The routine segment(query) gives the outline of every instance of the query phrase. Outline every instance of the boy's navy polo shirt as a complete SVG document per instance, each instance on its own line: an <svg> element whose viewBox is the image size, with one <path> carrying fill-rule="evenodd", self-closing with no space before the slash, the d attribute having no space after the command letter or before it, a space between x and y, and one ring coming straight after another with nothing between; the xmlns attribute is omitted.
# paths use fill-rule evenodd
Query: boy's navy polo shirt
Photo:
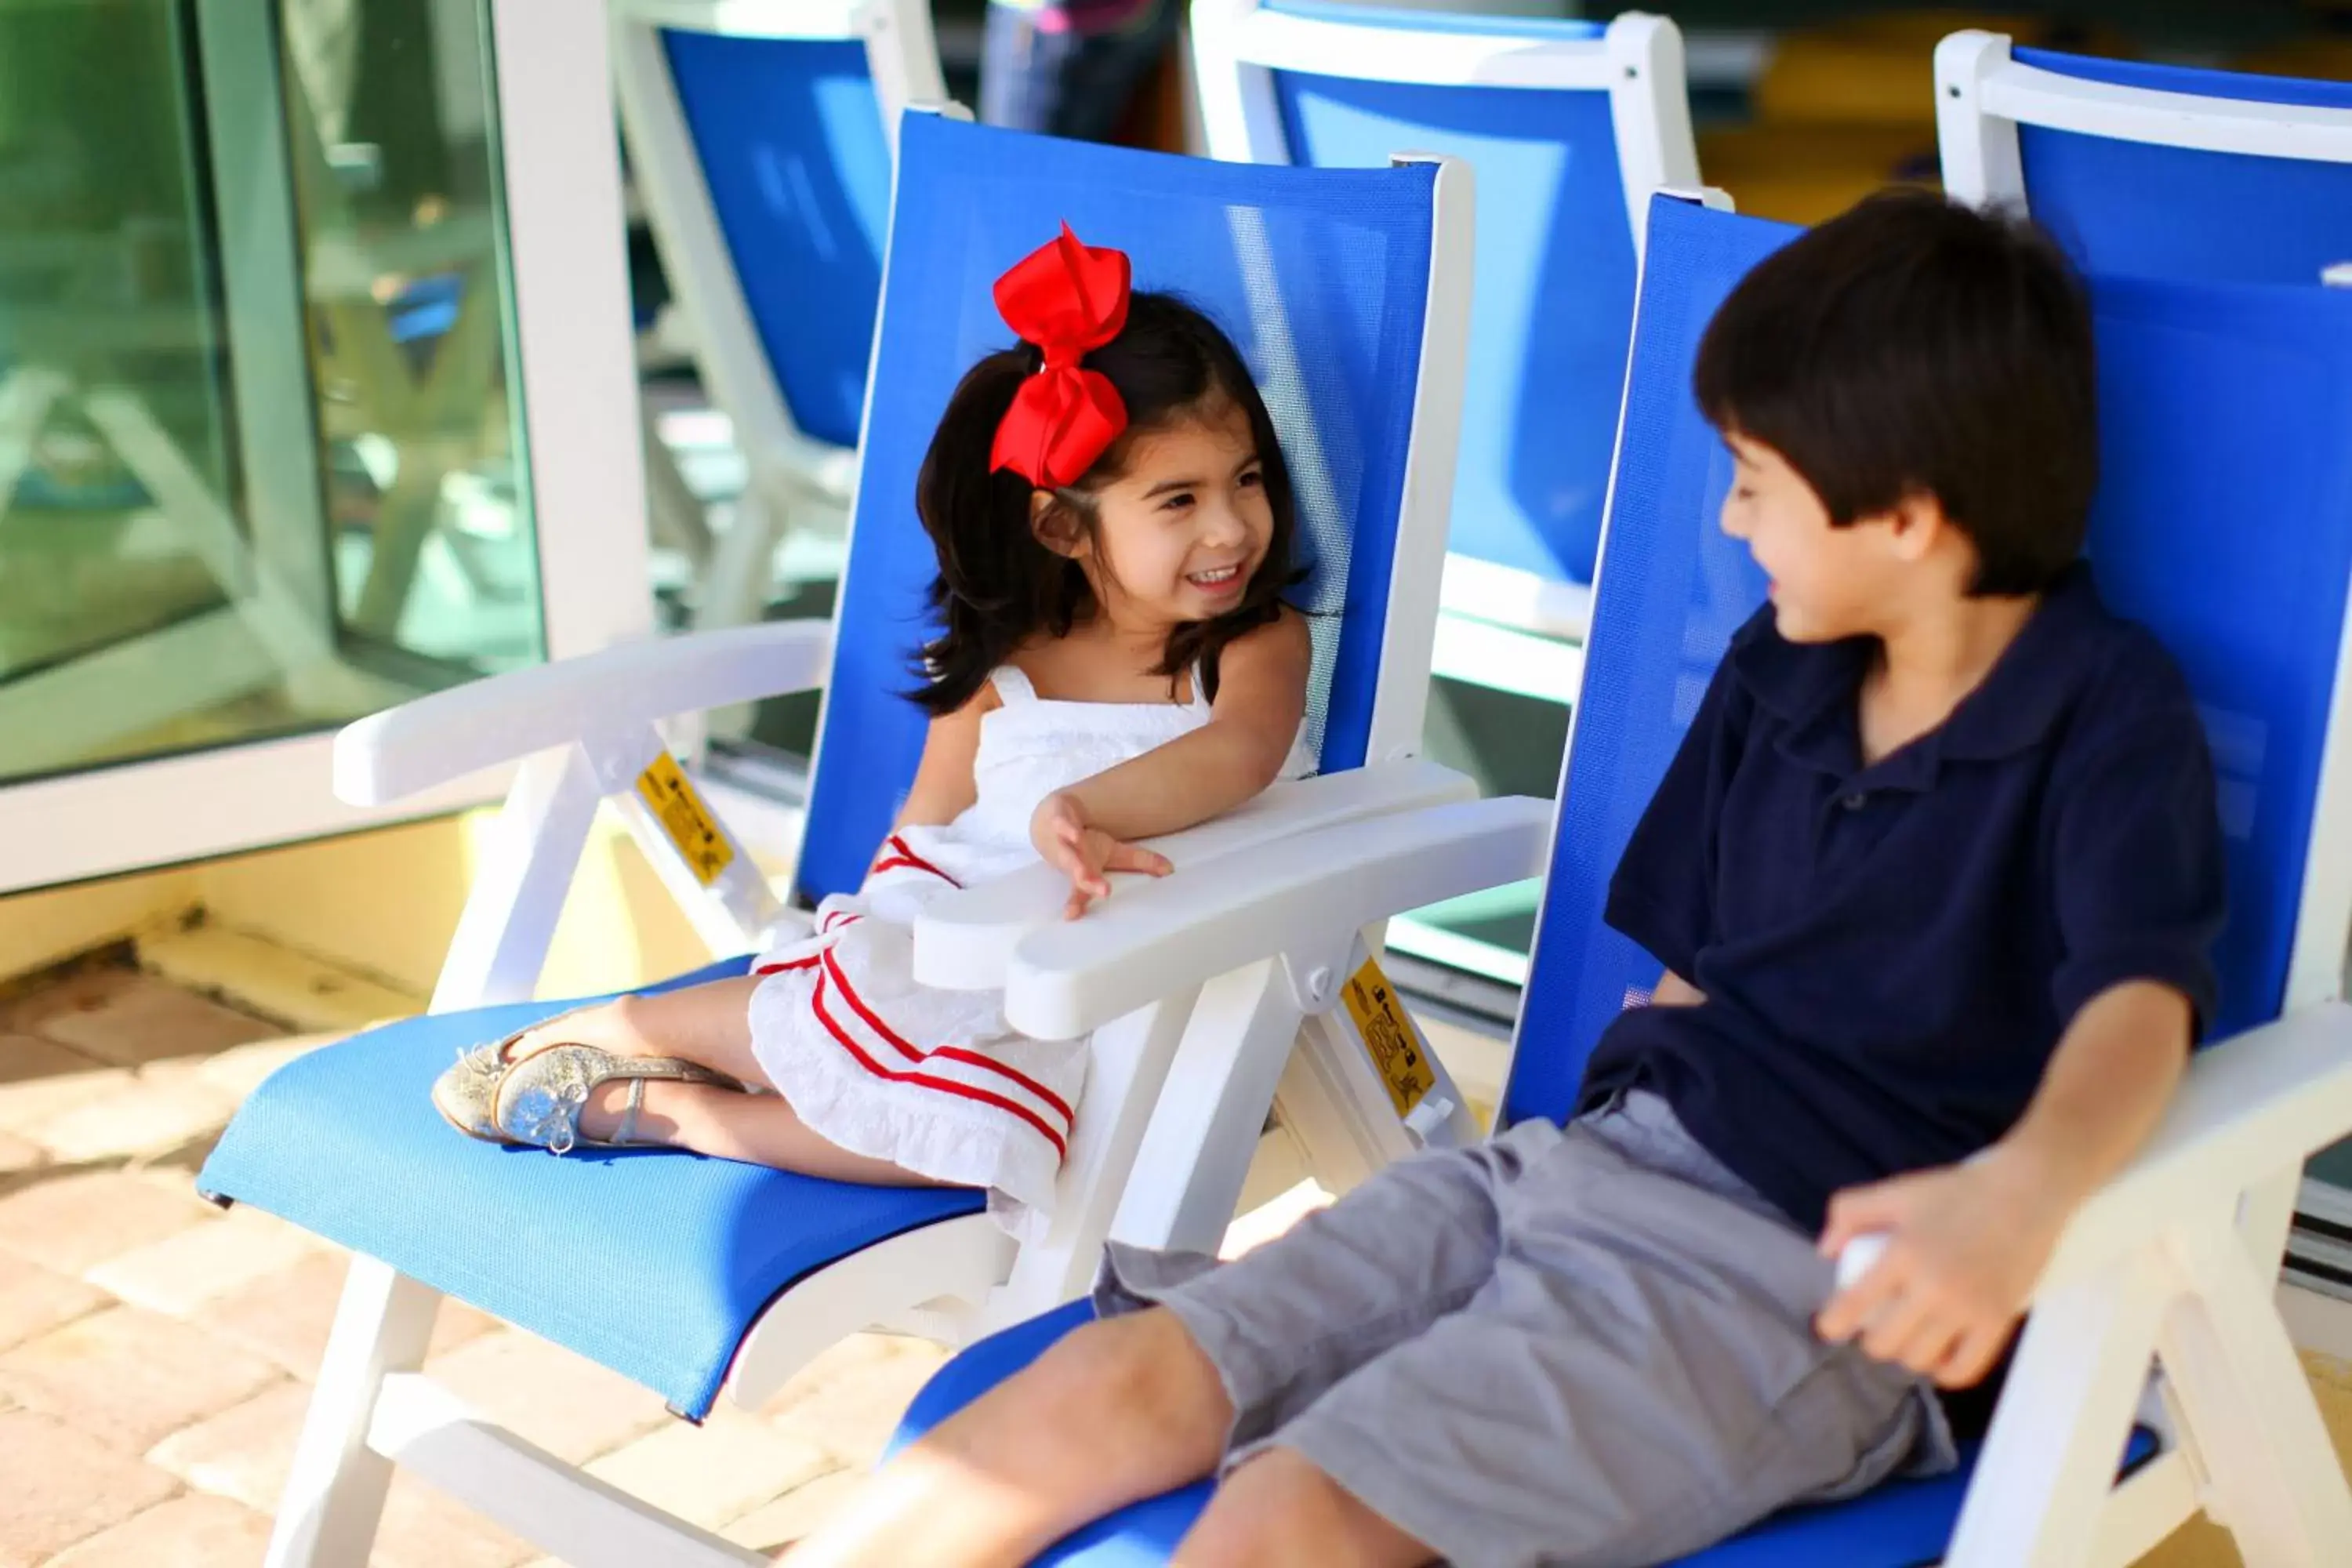
<svg viewBox="0 0 2352 1568"><path fill-rule="evenodd" d="M2151 635L2109 614L2080 562L2054 584L1986 678L1938 728L1865 768L1860 761L1857 697L1874 642L1797 645L1780 637L1769 605L1738 631L1612 879L1605 919L1705 994L1704 1005L1635 1008L1613 1021L1594 1049L1580 1098L1589 1106L1630 1085L1666 1097L1695 1138L1803 1227L1819 1228L1831 1194L1843 1187L1960 1159L2000 1137L2023 1112L2065 1027L2082 1005L2113 984L2142 978L2175 986L2210 1020L2217 989L2210 952L2224 913L2224 868L2210 756L2184 678Z"/></svg>

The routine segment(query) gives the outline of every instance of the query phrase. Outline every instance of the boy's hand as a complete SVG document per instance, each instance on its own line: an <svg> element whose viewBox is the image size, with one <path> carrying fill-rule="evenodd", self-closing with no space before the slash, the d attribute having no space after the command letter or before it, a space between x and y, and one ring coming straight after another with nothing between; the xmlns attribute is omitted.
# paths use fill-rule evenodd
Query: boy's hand
<svg viewBox="0 0 2352 1568"><path fill-rule="evenodd" d="M2000 1355L2075 1205L2073 1194L2011 1147L1998 1145L1963 1164L1912 1173L1839 1193L1832 1200L1819 1251L1833 1259L1847 1244L1864 1235L1884 1234L1885 1248L1864 1278L1836 1293L1816 1318L1816 1330L1827 1342L1843 1342L1859 1333L1862 1350L1876 1359L1898 1363L1952 1389L1981 1380Z"/></svg>
<svg viewBox="0 0 2352 1568"><path fill-rule="evenodd" d="M1109 872L1132 872L1159 877L1168 875L1174 868L1164 857L1114 838L1088 825L1083 806L1069 792L1056 792L1041 803L1032 821L1032 843L1043 858L1068 877L1072 890L1065 910L1065 919L1078 919L1094 900L1110 896Z"/></svg>

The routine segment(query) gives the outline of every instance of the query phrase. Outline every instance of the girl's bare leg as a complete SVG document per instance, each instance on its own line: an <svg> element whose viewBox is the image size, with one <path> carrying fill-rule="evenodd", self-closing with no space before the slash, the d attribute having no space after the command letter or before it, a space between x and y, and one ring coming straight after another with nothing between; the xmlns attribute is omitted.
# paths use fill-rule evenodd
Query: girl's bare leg
<svg viewBox="0 0 2352 1568"><path fill-rule="evenodd" d="M649 1080L646 1083L635 1136L717 1157L771 1166L834 1180L875 1184L935 1184L888 1162L852 1153L807 1128L786 1100L773 1093L746 1093L718 1086ZM551 1020L525 1035L509 1053L518 1058L554 1044L585 1044L622 1056L680 1058L758 1089L770 1087L751 1051L748 1007L760 977L745 975L649 995L624 997ZM618 1129L630 1085L616 1079L593 1089L581 1116L581 1132L589 1139L607 1139Z"/></svg>
<svg viewBox="0 0 2352 1568"><path fill-rule="evenodd" d="M884 1161L853 1153L805 1127L786 1100L773 1093L748 1093L719 1086L648 1080L645 1086L634 1138L721 1158L765 1165L840 1182L896 1185L934 1185L938 1184ZM610 1139L620 1124L629 1084L610 1080L592 1090L581 1117L581 1134L591 1140Z"/></svg>
<svg viewBox="0 0 2352 1568"><path fill-rule="evenodd" d="M766 1080L751 1053L748 1008L761 977L747 974L655 994L625 996L561 1016L526 1032L507 1053L516 1060L555 1044L582 1044L625 1056L679 1058L749 1084L765 1086Z"/></svg>

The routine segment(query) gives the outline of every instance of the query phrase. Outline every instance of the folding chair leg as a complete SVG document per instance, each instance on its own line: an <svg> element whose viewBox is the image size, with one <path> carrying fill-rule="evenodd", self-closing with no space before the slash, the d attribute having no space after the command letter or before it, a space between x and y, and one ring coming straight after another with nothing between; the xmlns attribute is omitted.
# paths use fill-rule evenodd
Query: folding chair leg
<svg viewBox="0 0 2352 1568"><path fill-rule="evenodd" d="M1257 1141L1302 1020L1276 961L1262 961L1219 977L1202 987L1137 1154L1129 1184L1110 1229L1115 1239L1143 1246L1213 1253L1232 1219Z"/></svg>
<svg viewBox="0 0 2352 1568"><path fill-rule="evenodd" d="M2210 1234L2179 1248L2189 1288L2168 1314L2159 1332L2158 1352L2209 1473L2208 1511L2231 1530L2250 1568L2314 1568L2340 1561L2352 1534L2352 1492L2267 1284L2235 1237Z"/></svg>
<svg viewBox="0 0 2352 1568"><path fill-rule="evenodd" d="M367 1562L392 1474L392 1463L366 1444L377 1398L387 1374L412 1372L422 1364L442 1294L363 1254L352 1260L272 1533L264 1568L337 1568Z"/></svg>
<svg viewBox="0 0 2352 1568"><path fill-rule="evenodd" d="M733 518L726 532L718 536L700 572L694 624L697 630L709 630L758 622L773 586L772 558L789 520L782 516L774 497L749 483L736 500Z"/></svg>
<svg viewBox="0 0 2352 1568"><path fill-rule="evenodd" d="M684 552L697 574L706 570L716 544L701 503L685 479L673 455L661 437L655 411L641 402L640 421L650 523L655 542Z"/></svg>
<svg viewBox="0 0 2352 1568"><path fill-rule="evenodd" d="M0 376L0 519L5 519L23 472L30 466L33 453L53 405L70 389L70 380L59 373L37 367L20 367Z"/></svg>
<svg viewBox="0 0 2352 1568"><path fill-rule="evenodd" d="M2063 1288L2037 1300L1956 1531L1945 1568L2074 1568L2090 1553L2147 1376L2169 1281L2152 1258L2129 1258L2106 1275Z"/></svg>

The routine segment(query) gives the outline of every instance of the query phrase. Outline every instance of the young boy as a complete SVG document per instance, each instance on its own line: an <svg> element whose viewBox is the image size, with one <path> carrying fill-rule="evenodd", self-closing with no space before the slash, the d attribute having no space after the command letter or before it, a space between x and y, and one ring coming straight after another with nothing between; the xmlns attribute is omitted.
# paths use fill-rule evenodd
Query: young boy
<svg viewBox="0 0 2352 1568"><path fill-rule="evenodd" d="M2150 1132L2213 1005L2223 873L2210 762L2185 683L2153 639L2105 610L2079 553L2096 475L2093 354L2086 303L2056 251L2033 231L1916 194L1876 197L1764 260L1726 301L1701 345L1695 390L1737 463L1720 522L1769 575L1769 603L1737 636L1615 875L1607 917L1664 966L1651 1005L1622 1014L1598 1043L1573 1121L1521 1123L1478 1149L1429 1154L1388 1169L1285 1237L1229 1265L1113 1247L1097 1296L1106 1312L887 1466L793 1564L1014 1564L1101 1512L1223 1468L1223 1485L1177 1558L1183 1564L1643 1564L1687 1554L1779 1509L1954 1462L1937 1389L1977 1384L2000 1359L2066 1219ZM1839 1291L1832 1261L1849 1240L1884 1235L1876 1266Z"/></svg>

